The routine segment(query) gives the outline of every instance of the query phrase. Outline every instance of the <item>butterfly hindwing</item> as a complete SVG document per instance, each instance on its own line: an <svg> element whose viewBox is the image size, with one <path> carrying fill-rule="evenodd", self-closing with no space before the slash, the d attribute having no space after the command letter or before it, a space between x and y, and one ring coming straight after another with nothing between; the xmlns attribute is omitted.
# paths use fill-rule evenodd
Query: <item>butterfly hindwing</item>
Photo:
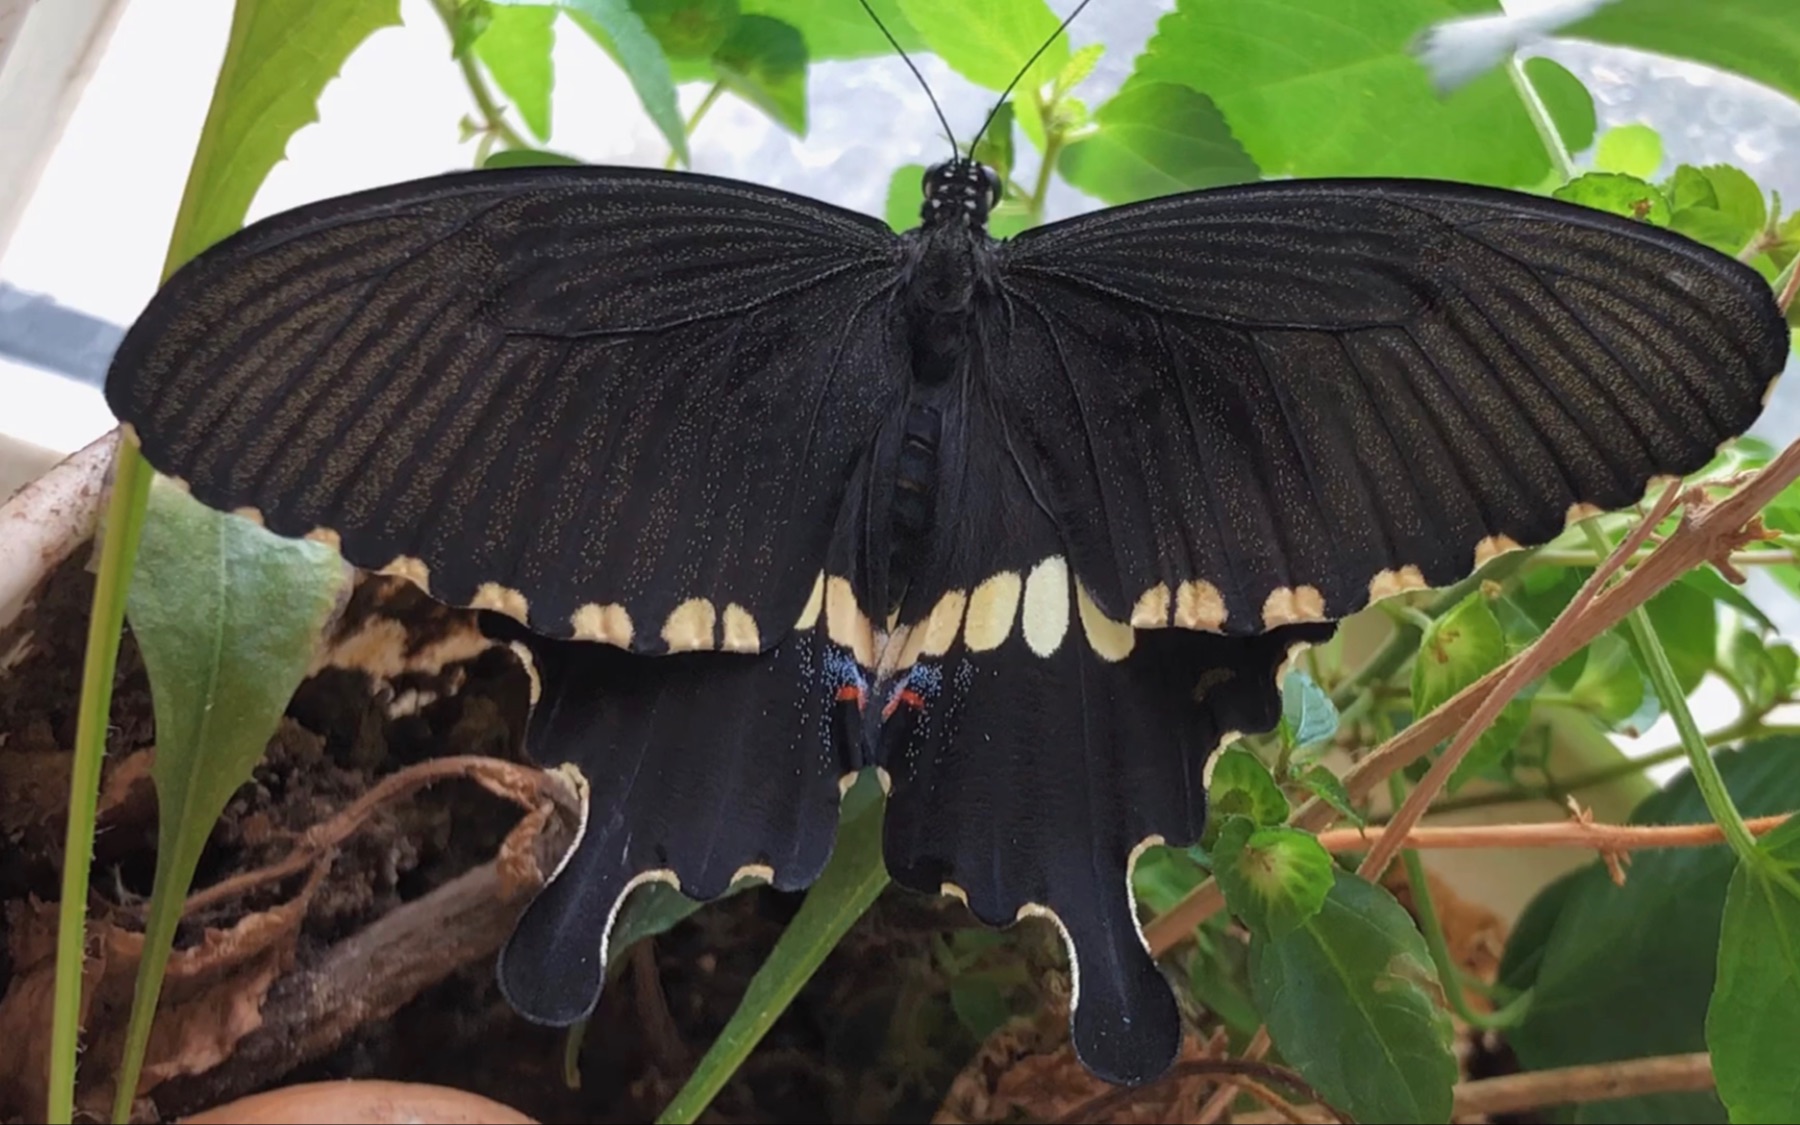
<svg viewBox="0 0 1800 1125"><path fill-rule="evenodd" d="M1293 621L1341 619L1381 595L1460 579L1496 551L1548 541L1572 519L1636 502L1654 476L1694 472L1754 419L1785 358L1788 333L1756 272L1668 231L1567 204L1461 185L1373 180L1273 183L1203 192L1109 210L1026 232L1000 248L1002 362L993 373L1014 436L1044 461L1046 497L1069 533L1077 568L1101 607L1147 627L1179 625L1245 636Z"/></svg>
<svg viewBox="0 0 1800 1125"><path fill-rule="evenodd" d="M601 640L639 652L771 649L797 614L820 565L844 481L906 371L892 311L895 237L878 221L773 190L701 177L632 170L574 168L456 174L313 204L248 227L177 272L126 337L107 381L108 404L137 430L149 461L216 508L253 510L276 532L335 540L352 563L413 577L443 601L503 611L548 636Z"/></svg>

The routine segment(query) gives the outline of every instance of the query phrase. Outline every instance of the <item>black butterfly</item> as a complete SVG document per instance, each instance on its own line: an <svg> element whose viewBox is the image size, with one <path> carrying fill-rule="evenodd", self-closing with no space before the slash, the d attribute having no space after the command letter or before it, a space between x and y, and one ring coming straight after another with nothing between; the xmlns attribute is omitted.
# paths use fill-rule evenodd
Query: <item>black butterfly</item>
<svg viewBox="0 0 1800 1125"><path fill-rule="evenodd" d="M889 870L906 887L957 895L987 924L1047 915L1067 938L1077 987L1073 1037L1083 1062L1109 1080L1134 1083L1161 1073L1177 1049L1181 1020L1139 933L1128 875L1144 846L1195 842L1206 810L1202 766L1227 734L1273 726L1283 662L1375 598L1460 578L1495 552L1549 540L1574 518L1638 501L1653 476L1692 472L1753 421L1786 356L1789 334L1764 282L1752 269L1663 230L1540 198L1439 182L1295 181L1211 190L1106 210L995 242L983 225L999 191L994 173L960 158L926 173L922 228L897 236L878 220L775 190L696 175L612 168L532 169L442 176L310 205L247 228L182 269L156 297L116 354L106 395L152 462L216 508L251 509L276 532L325 538L357 564L406 575L443 600L516 618L538 671L529 747L543 763L575 762L592 786L585 832L501 956L501 987L528 1019L568 1024L595 1005L608 932L629 889L658 878L708 900L748 872L788 889L808 886L831 852L842 779L872 764L891 786L884 841Z"/></svg>

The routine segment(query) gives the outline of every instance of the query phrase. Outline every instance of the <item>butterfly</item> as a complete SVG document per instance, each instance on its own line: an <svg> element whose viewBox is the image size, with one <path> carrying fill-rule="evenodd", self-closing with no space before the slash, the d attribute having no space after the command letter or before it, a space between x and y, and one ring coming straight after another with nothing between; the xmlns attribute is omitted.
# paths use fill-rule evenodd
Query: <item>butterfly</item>
<svg viewBox="0 0 1800 1125"><path fill-rule="evenodd" d="M529 655L535 685L527 748L541 764L578 766L589 790L581 836L519 922L498 963L502 991L526 1018L565 1025L590 1013L601 990L609 934L631 889L660 879L703 901L754 875L786 890L808 887L828 861L846 780L873 767L888 790L883 854L898 884L960 898L984 924L1050 918L1071 954L1074 1046L1089 1069L1114 1083L1161 1074L1179 1047L1181 1016L1141 937L1129 876L1145 847L1201 838L1207 757L1235 733L1269 730L1279 718L1278 676L1290 657L1378 598L1460 579L1498 552L1548 541L1576 519L1638 501L1653 477L1693 472L1754 421L1786 356L1789 332L1755 271L1671 232L1552 200L1458 184L1397 180L1284 181L1215 189L1114 207L996 240L985 229L1001 190L994 172L960 156L925 173L921 226L911 232L795 194L702 175L611 167L529 168L445 175L310 204L247 227L177 271L129 331L107 377L106 398L151 462L207 504L335 545L357 566L405 576L445 603L479 608Z"/></svg>

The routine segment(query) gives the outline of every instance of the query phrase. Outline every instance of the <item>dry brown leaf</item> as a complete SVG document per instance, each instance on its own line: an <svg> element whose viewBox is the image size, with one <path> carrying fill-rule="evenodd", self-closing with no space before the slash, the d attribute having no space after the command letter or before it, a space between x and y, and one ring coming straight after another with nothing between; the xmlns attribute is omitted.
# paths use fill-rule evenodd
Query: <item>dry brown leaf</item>
<svg viewBox="0 0 1800 1125"><path fill-rule="evenodd" d="M270 910L246 916L229 928L204 930L198 943L171 954L145 1060L140 1095L170 1077L202 1073L227 1058L238 1041L262 1024L261 1008L270 986L291 964L299 928L319 879L317 872L294 899ZM0 1117L19 1113L29 1120L43 1118L45 1102L54 974L56 905L34 901L10 912L10 945L16 971L4 997L0 997L0 1043L20 1044L23 1048L0 1052ZM111 1098L111 1077L121 1055L144 935L120 928L105 918L91 921L83 1000L84 1065L78 1102L103 1115Z"/></svg>

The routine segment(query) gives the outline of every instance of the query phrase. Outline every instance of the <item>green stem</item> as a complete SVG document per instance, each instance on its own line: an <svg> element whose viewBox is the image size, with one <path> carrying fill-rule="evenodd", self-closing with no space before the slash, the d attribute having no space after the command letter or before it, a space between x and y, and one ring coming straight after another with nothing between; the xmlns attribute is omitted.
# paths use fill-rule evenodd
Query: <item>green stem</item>
<svg viewBox="0 0 1800 1125"><path fill-rule="evenodd" d="M1578 174L1571 156L1547 108L1526 74L1519 59L1515 57L1508 61L1507 72L1543 144L1553 169L1564 182L1574 179Z"/></svg>
<svg viewBox="0 0 1800 1125"><path fill-rule="evenodd" d="M505 143L507 147L515 149L530 149L533 144L505 120L504 109L490 91L473 51L465 51L457 62L473 99L482 117L484 133ZM453 0L431 0L453 42L455 34L455 13Z"/></svg>
<svg viewBox="0 0 1800 1125"><path fill-rule="evenodd" d="M1515 1026L1522 1018L1529 1003L1530 991L1516 997L1493 1013L1479 1013L1469 1005L1459 971L1450 952L1440 918L1437 913L1424 866L1416 849L1403 849L1400 854L1412 895L1413 906L1439 978L1441 989L1455 1014L1472 1027L1485 1030L1497 1030ZM1398 773L1387 778L1393 807L1400 808L1406 796L1406 787Z"/></svg>
<svg viewBox="0 0 1800 1125"><path fill-rule="evenodd" d="M690 139L704 117L726 90L723 80L714 83L685 123L683 133ZM665 169L674 169L678 162L678 155L672 148L664 163Z"/></svg>
<svg viewBox="0 0 1800 1125"><path fill-rule="evenodd" d="M128 586L139 543L152 471L130 437L122 437L116 454L113 487L102 531L102 548L89 625L71 775L55 970L47 1120L55 1125L67 1125L73 1114L86 936L86 914L101 771Z"/></svg>
<svg viewBox="0 0 1800 1125"><path fill-rule="evenodd" d="M1731 799L1709 750L1706 740L1694 719L1658 636L1645 611L1639 607L1632 610L1627 619L1631 637L1639 659L1675 725L1696 783L1709 811L1735 852L1747 863L1760 863L1755 841ZM1604 553L1608 548L1607 541L1590 521L1583 521L1583 531L1596 554Z"/></svg>
<svg viewBox="0 0 1800 1125"><path fill-rule="evenodd" d="M1045 142L1042 158L1028 203L1029 224L1034 227L1042 223L1049 184L1062 148L1066 142L1063 131L1052 124L1056 105L1054 100L1046 104L1040 95L1034 95L1039 119L1043 123Z"/></svg>

